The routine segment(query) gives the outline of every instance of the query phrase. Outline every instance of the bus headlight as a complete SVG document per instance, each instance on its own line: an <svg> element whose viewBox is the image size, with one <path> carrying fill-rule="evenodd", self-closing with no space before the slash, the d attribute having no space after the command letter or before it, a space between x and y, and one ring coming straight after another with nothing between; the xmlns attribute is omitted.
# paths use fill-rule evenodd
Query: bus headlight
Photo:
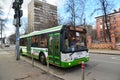
<svg viewBox="0 0 120 80"><path fill-rule="evenodd" d="M68 65L71 65L71 63L68 63Z"/></svg>

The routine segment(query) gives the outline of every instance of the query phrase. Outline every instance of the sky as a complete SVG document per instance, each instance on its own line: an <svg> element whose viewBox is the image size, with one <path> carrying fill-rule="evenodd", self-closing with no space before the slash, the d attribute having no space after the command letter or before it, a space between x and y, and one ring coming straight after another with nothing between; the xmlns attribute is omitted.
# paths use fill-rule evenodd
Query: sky
<svg viewBox="0 0 120 80"><path fill-rule="evenodd" d="M13 22L14 10L10 7L12 7L12 2L14 2L14 0L0 0L0 5L1 5L3 9L2 10L4 13L5 14L1 16L2 19L6 19L7 17L8 21L8 22L5 23L6 27L5 29L6 29L3 34L3 36L9 36L11 34L15 33L15 29L16 29L14 25L13 26ZM26 19L27 21L28 11L28 3L32 0L23 0L22 8L21 9L23 10L23 14L22 19L23 20L22 25ZM65 0L47 0L47 3L54 5L59 6L59 8L63 5L64 1ZM20 27L20 32L22 32L21 28Z"/></svg>
<svg viewBox="0 0 120 80"><path fill-rule="evenodd" d="M5 23L6 27L6 29L3 34L3 36L9 36L11 34L15 33L15 26L13 24L13 20L14 10L10 7L12 7L12 2L15 0L0 0L0 5L1 5L3 9L1 10L6 14L2 15L3 20L4 19L8 18L8 22ZM94 16L87 15L87 13L90 13L95 6L94 7L95 3L93 1L95 0L92 1L88 0L88 5L90 2L91 5L87 7L91 9L87 9L85 14L86 14L87 19L87 23L91 24L92 25L96 25L94 24L95 22L95 17L101 14L98 13L100 12L95 13ZM53 5L56 5L58 8L58 14L62 15L64 18L65 15L63 7L64 7L65 0L47 0L47 2ZM23 21L27 20L28 12L28 5L27 7L28 3L32 0L23 0L24 2L22 5L23 14L22 19ZM115 6L113 8L118 10L120 7L120 1L118 0L114 0L114 2ZM21 28L20 27L20 32L22 32ZM23 22L22 22L23 24L25 23Z"/></svg>

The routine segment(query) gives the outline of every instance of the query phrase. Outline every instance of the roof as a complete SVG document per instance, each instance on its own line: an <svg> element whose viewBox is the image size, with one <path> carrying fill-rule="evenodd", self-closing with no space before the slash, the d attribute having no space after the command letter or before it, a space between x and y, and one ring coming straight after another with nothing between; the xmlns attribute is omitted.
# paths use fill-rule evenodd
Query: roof
<svg viewBox="0 0 120 80"><path fill-rule="evenodd" d="M61 25L62 26L58 26L50 28L43 30L39 31L35 31L25 35L20 36L20 38L25 38L26 37L33 36L37 35L42 34L53 32L60 31L61 30L63 26Z"/></svg>
<svg viewBox="0 0 120 80"><path fill-rule="evenodd" d="M115 12L107 14L108 15L110 16L111 15L115 14L120 13L120 11L116 12ZM99 18L105 16L103 15L99 16L95 17L95 18Z"/></svg>

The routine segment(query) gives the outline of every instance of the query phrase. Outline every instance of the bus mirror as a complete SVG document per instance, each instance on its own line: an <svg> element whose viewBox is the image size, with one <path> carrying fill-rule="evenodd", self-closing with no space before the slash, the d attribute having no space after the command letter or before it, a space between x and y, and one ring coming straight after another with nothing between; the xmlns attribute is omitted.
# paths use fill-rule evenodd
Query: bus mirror
<svg viewBox="0 0 120 80"><path fill-rule="evenodd" d="M68 37L69 36L65 35L65 39L68 39Z"/></svg>
<svg viewBox="0 0 120 80"><path fill-rule="evenodd" d="M65 39L68 39L68 34L69 33L65 32Z"/></svg>

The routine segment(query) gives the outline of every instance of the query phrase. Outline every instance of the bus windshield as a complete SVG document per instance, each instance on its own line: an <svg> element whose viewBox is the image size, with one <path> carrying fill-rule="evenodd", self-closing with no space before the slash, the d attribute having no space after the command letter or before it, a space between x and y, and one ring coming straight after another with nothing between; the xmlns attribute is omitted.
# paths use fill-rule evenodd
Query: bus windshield
<svg viewBox="0 0 120 80"><path fill-rule="evenodd" d="M84 51L87 50L87 47L86 47L86 33L80 32L81 31L69 30L69 32L67 33L67 35L65 34L63 41L65 43L63 45L64 45L64 52L75 52L75 51ZM66 37L67 36L67 37Z"/></svg>

